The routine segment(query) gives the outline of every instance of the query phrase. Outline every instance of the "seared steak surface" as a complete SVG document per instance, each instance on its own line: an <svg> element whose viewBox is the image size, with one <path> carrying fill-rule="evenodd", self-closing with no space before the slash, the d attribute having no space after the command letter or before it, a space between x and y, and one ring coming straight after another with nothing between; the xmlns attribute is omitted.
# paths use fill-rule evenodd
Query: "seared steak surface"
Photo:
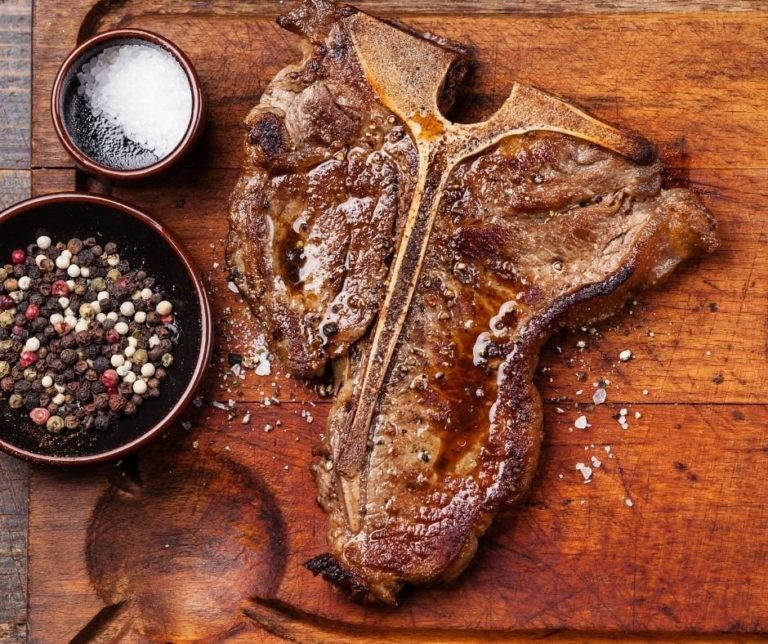
<svg viewBox="0 0 768 644"><path fill-rule="evenodd" d="M232 199L229 259L241 289L289 372L302 377L320 374L330 360L338 387L326 434L313 463L321 505L329 515L329 552L308 562L309 569L348 591L354 599L392 603L403 584L429 584L452 579L464 569L496 513L524 496L535 470L541 441L542 407L532 380L541 346L558 327L592 322L612 314L626 299L659 281L686 258L716 247L715 221L690 190L663 188L660 165L648 143L601 123L542 91L516 85L507 103L486 123L457 125L442 117L466 68L465 52L456 44L385 23L353 9L313 0L281 19L281 24L305 37L305 60L278 73L246 121L247 166Z"/></svg>

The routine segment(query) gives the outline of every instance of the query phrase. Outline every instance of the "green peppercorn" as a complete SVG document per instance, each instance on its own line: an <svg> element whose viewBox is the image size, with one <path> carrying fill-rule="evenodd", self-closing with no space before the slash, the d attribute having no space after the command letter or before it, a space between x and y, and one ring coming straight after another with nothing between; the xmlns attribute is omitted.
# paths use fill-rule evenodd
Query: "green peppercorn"
<svg viewBox="0 0 768 644"><path fill-rule="evenodd" d="M79 307L78 311L81 318L88 320L92 319L95 315L95 312L93 308L90 303L84 303Z"/></svg>
<svg viewBox="0 0 768 644"><path fill-rule="evenodd" d="M46 429L50 432L55 434L60 433L64 429L65 425L64 419L60 416L56 415L52 415L48 420L46 424Z"/></svg>
<svg viewBox="0 0 768 644"><path fill-rule="evenodd" d="M4 281L8 276L8 272L4 267L0 267L0 282Z"/></svg>
<svg viewBox="0 0 768 644"><path fill-rule="evenodd" d="M11 409L20 409L23 405L23 399L22 395L18 394L13 394L8 398L8 403Z"/></svg>
<svg viewBox="0 0 768 644"><path fill-rule="evenodd" d="M0 379L5 377L6 376L7 376L10 371L10 364L6 361L0 361Z"/></svg>
<svg viewBox="0 0 768 644"><path fill-rule="evenodd" d="M11 311L7 310L0 313L0 326L5 327L9 327L13 325L14 321L14 315Z"/></svg>
<svg viewBox="0 0 768 644"><path fill-rule="evenodd" d="M167 353L162 356L161 361L162 365L167 368L168 367L173 363L173 356L169 353Z"/></svg>
<svg viewBox="0 0 768 644"><path fill-rule="evenodd" d="M137 349L131 359L134 364L140 367L147 363L148 359L148 354L146 350L142 349Z"/></svg>
<svg viewBox="0 0 768 644"><path fill-rule="evenodd" d="M23 378L28 381L33 382L37 377L38 373L36 368L32 367L26 367L23 372Z"/></svg>
<svg viewBox="0 0 768 644"><path fill-rule="evenodd" d="M110 270L109 270L107 274L107 278L112 281L114 282L120 279L122 276L121 272L118 269L114 268Z"/></svg>

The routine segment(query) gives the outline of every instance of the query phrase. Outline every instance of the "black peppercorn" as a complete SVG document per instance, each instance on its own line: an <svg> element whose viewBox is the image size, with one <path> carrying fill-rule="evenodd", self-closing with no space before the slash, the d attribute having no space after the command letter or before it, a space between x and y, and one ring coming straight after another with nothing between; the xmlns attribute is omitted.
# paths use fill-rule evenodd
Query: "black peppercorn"
<svg viewBox="0 0 768 644"><path fill-rule="evenodd" d="M77 238L73 238L68 241L66 248L73 256L79 254L83 250L84 246L83 242Z"/></svg>
<svg viewBox="0 0 768 644"><path fill-rule="evenodd" d="M109 395L105 393L101 393L96 395L93 401L94 406L96 410L103 411L107 409L109 405Z"/></svg>
<svg viewBox="0 0 768 644"><path fill-rule="evenodd" d="M38 394L34 393L29 393L24 395L23 400L23 404L24 408L30 411L38 407L39 403L39 398Z"/></svg>
<svg viewBox="0 0 768 644"><path fill-rule="evenodd" d="M72 334L68 334L63 336L62 337L60 343L63 350L71 350L75 348L77 344L76 337ZM64 351L62 351L62 360L66 361L64 355Z"/></svg>
<svg viewBox="0 0 768 644"><path fill-rule="evenodd" d="M103 414L99 414L95 419L94 424L94 428L98 431L104 431L108 430L110 425L109 420L107 416Z"/></svg>
<svg viewBox="0 0 768 644"><path fill-rule="evenodd" d="M90 344L92 339L92 335L88 330L82 331L76 333L75 338L78 345L83 346Z"/></svg>
<svg viewBox="0 0 768 644"><path fill-rule="evenodd" d="M83 267L90 267L94 260L94 255L92 251L88 250L82 250L78 255L79 265Z"/></svg>
<svg viewBox="0 0 768 644"><path fill-rule="evenodd" d="M117 394L109 397L109 406L110 410L117 413L123 411L126 406L126 398L121 395Z"/></svg>
<svg viewBox="0 0 768 644"><path fill-rule="evenodd" d="M0 389L5 393L10 393L14 391L14 379L11 377L5 377L0 382Z"/></svg>

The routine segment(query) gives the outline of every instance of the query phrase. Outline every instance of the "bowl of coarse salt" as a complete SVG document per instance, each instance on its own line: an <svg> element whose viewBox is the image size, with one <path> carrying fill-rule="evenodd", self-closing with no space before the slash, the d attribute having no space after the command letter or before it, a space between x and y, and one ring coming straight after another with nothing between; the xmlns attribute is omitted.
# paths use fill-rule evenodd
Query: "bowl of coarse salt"
<svg viewBox="0 0 768 644"><path fill-rule="evenodd" d="M119 29L99 34L83 42L64 61L55 79L51 104L54 127L61 142L80 167L91 173L115 180L147 179L173 167L194 145L202 134L204 109L201 85L192 63L180 49L168 40L154 33L135 29Z"/></svg>

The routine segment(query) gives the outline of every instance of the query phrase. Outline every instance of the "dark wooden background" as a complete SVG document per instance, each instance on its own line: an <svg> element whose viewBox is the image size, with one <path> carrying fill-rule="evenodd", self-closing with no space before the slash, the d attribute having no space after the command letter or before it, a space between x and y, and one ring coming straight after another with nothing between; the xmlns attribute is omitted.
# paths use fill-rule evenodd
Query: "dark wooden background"
<svg viewBox="0 0 768 644"><path fill-rule="evenodd" d="M30 188L30 92L32 0L0 0L0 209L29 196ZM28 471L26 464L0 453L0 643L26 641L27 579L27 543Z"/></svg>
<svg viewBox="0 0 768 644"><path fill-rule="evenodd" d="M655 94L646 86L646 96L663 96L658 105L641 101L629 88L622 102L610 82L585 64L585 76L558 78L556 57L541 55L529 81L540 77L546 87L580 101L606 120L642 124L644 133L660 144L667 159L683 161L687 121L699 121L692 146L697 155L690 179L705 195L723 224L724 249L704 266L713 276L685 268L665 290L653 294L653 311L623 318L622 328L606 337L600 349L583 353L592 373L601 373L625 345L649 351L615 377L615 400L642 404L643 420L631 434L612 433L611 443L620 447L627 477L639 501L630 515L622 501L627 492L621 468L599 486L583 486L572 466L582 444L568 443L567 416L553 413L555 396L573 391L573 370L564 368L564 359L546 350L543 363L554 380L541 379L544 397L549 401L550 450L545 472L520 525L518 541L504 543L535 545L540 534L554 532L561 509L556 496L585 497L594 489L584 512L567 514L571 533L553 544L584 575L577 585L585 591L563 604L563 614L611 620L610 606L595 609L596 599L615 591L618 622L636 626L656 610L654 625L681 632L676 611L699 631L732 630L737 642L741 631L764 631L765 611L743 609L766 603L757 596L765 577L765 520L764 486L743 494L754 482L765 481L768 374L765 369L765 219L766 115L765 103L766 19L761 16L696 18L695 8L747 12L768 6L762 1L592 0L431 0L431 12L462 13L482 4L488 14L547 7L568 14L593 10L610 15L619 11L692 11L688 24L660 15L653 19L671 25L672 42L686 41L685 50L671 51L648 61L652 68L628 77L640 85L655 73L668 80L673 91L684 85L689 94ZM83 571L70 564L83 549L82 535L66 531L76 524L85 527L93 503L79 477L50 475L0 455L0 643L27 640L27 542L31 536L32 641L65 641L51 633L66 633L73 615L81 626L97 606ZM32 0L0 0L0 207L24 198L30 193L30 41ZM76 37L50 27L67 19L73 30L82 20L89 0L36 0L34 190L72 189L71 163L51 132L46 104L53 72ZM212 158L199 159L189 176L216 179L206 200L182 213L171 210L165 188L122 194L153 212L167 209L175 222L189 212L215 212L237 173L230 141L213 130ZM177 37L197 55L196 64L208 80L210 95L227 98L214 115L222 130L238 122L254 98L229 86L236 74L227 68L222 75L194 29ZM316 425L294 422L297 444L292 448L283 431L280 452L292 469L273 486L288 499L288 489L308 482L305 466L309 442L326 414L318 409ZM663 556L639 562L640 584L656 594L635 612L621 578L624 555L639 534L648 554L655 547ZM216 4L214 13L223 13L227 5L277 7L278 0L226 1L144 0L158 12L137 20L139 27L165 29L172 11ZM225 221L189 238L202 268L219 256L205 249L221 235ZM480 564L464 584L482 586L483 573L492 577L488 559L505 536L500 528L490 536ZM288 579L291 593L326 598L327 588L302 573ZM547 575L529 574L543 585L530 589L533 600L574 573L561 567ZM667 574L688 567L693 579L720 581L715 597L705 583L697 593ZM126 2L102 1L105 16L91 15L94 30L108 29ZM270 68L260 71L265 80L295 52L280 40ZM46 508L60 508L62 493L81 499L76 511L54 514ZM386 0L390 12L411 16L414 0ZM540 43L559 40L537 19L529 26ZM365 641L371 632L364 629L334 637L339 641ZM323 517L312 506L307 527L323 532ZM252 401L257 388L250 388L250 407L261 422L272 419ZM665 329L651 346L645 336L645 326ZM513 78L505 61L498 62L500 82ZM649 383L659 384L645 404L639 391ZM219 412L198 435L224 425ZM718 362L702 362L702 348L714 349ZM219 304L230 295L218 274ZM29 478L32 482L31 526L28 517ZM308 393L283 382L283 386L306 397ZM705 473L700 481L686 463ZM565 481L558 484L558 472L567 468ZM707 37L723 46L708 48ZM369 9L377 0L361 0ZM602 420L610 421L607 405Z"/></svg>

